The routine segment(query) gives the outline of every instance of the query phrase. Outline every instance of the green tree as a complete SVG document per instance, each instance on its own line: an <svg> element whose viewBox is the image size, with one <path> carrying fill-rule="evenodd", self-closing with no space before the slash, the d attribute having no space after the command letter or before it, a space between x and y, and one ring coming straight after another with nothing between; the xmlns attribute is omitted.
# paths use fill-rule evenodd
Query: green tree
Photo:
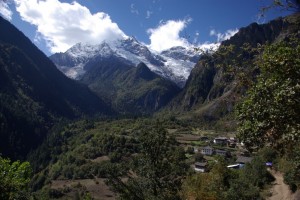
<svg viewBox="0 0 300 200"><path fill-rule="evenodd" d="M258 187L253 185L249 181L240 177L233 180L232 179L231 185L229 189L226 194L226 199L231 200L255 200L260 199L260 195L259 193L260 191Z"/></svg>
<svg viewBox="0 0 300 200"><path fill-rule="evenodd" d="M279 164L279 170L283 172L284 174L284 181L289 185L291 190L294 191L295 191L300 188L300 148L299 146L295 148L294 151L287 154L282 157Z"/></svg>
<svg viewBox="0 0 300 200"><path fill-rule="evenodd" d="M261 8L261 16L264 16L267 11L275 9L279 9L283 11L299 12L300 6L300 0L272 0L270 4Z"/></svg>
<svg viewBox="0 0 300 200"><path fill-rule="evenodd" d="M261 73L258 78L257 83L249 90L248 95L237 110L237 117L240 122L239 137L249 148L255 146L260 147L269 144L279 150L291 150L300 141L300 43L298 38L287 42L280 42L266 47L261 58L256 62L260 69Z"/></svg>
<svg viewBox="0 0 300 200"><path fill-rule="evenodd" d="M140 199L142 200L149 199L157 200L161 199L168 200L179 199L179 193L181 186L181 181L186 172L188 167L185 163L185 153L183 149L176 146L175 140L168 137L165 129L161 125L157 125L153 128L151 127L143 128L137 137L140 144L140 154L136 156L131 164L131 169L127 172L128 180L125 182L121 180L120 174L109 173L108 183L119 195L120 199L132 199L136 200Z"/></svg>
<svg viewBox="0 0 300 200"><path fill-rule="evenodd" d="M12 162L8 159L3 159L5 158L0 157L0 199L5 199L9 200L16 199L29 199L28 185L30 181L32 171L29 162L22 162L18 161Z"/></svg>
<svg viewBox="0 0 300 200"><path fill-rule="evenodd" d="M226 164L224 158L220 158L213 164L212 169L209 173L200 173L189 176L184 180L182 193L183 199L216 200L239 200L260 199L260 190L267 184L273 181L274 179L266 169L265 164L260 156L256 156L251 163L247 163L243 169L238 170L234 170L226 168Z"/></svg>
<svg viewBox="0 0 300 200"><path fill-rule="evenodd" d="M299 173L300 165L299 147L300 137L300 39L290 39L290 40L277 43L266 47L262 56L257 62L261 72L256 84L249 90L248 95L237 110L237 115L240 122L239 133L239 137L245 144L247 148L257 147L261 148L264 146L269 145L280 153L292 167L286 170L283 170L284 174L285 182L289 184L293 191L300 187ZM269 155L264 156L269 157Z"/></svg>
<svg viewBox="0 0 300 200"><path fill-rule="evenodd" d="M189 176L184 180L182 190L182 195L183 199L189 199L210 200L221 200L226 199L226 192L228 189L233 175L230 170L225 167L226 165L224 158L219 157L213 165L211 171L208 173L197 173Z"/></svg>

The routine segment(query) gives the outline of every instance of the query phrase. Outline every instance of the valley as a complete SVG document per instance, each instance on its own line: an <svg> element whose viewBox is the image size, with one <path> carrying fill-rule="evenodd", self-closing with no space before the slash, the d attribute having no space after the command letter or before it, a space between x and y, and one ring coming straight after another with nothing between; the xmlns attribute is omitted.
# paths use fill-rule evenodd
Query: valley
<svg viewBox="0 0 300 200"><path fill-rule="evenodd" d="M300 13L278 18L263 24L253 23L240 29L233 35L215 45L209 50L199 49L195 46L176 46L158 51L132 37L127 36L99 43L85 42L76 43L64 52L54 53L48 57L27 37L6 19L0 17L0 79L0 199L60 199L108 200L123 199L127 200L234 199L277 199L275 191L284 190L282 198L297 198L300 186L300 126L300 78L300 32Z"/></svg>
<svg viewBox="0 0 300 200"><path fill-rule="evenodd" d="M69 125L60 132L49 138L49 142L41 146L42 151L37 154L31 155L34 168L42 170L33 178L33 187L37 188L44 185L42 190L36 195L46 194L53 195L52 198L70 197L75 198L75 195L84 195L88 193L95 199L115 199L115 195L108 188L105 183L109 178L108 173L117 173L117 171L109 172L110 168L121 171L126 169L141 151L136 137L146 126L148 131L157 125L154 119L124 119L122 120L114 120L109 122L93 121L80 121ZM233 164L239 151L238 148L230 148L225 145L214 144L214 138L220 136L234 136L233 132L217 132L210 130L193 130L192 127L187 127L179 121L166 119L159 124L164 124L164 128L167 129L167 137L176 139L175 144L179 146L178 150L185 153L187 165L194 167L195 162L198 161L195 157L200 154L201 149L207 145L211 145L215 148L222 149L226 149L232 152L228 158L227 162ZM217 157L217 154L203 157L201 162L207 161L212 164ZM52 160L48 163L43 163L43 153L46 157L48 154L46 149L51 150ZM193 170L184 165L182 169L189 170L191 173ZM206 141L200 141L203 136L210 138ZM125 179L131 172L129 174L125 173L123 178ZM39 181L44 179L44 184ZM47 168L43 168L42 166L47 166ZM226 168L226 164L222 167ZM47 146L47 148L42 147Z"/></svg>

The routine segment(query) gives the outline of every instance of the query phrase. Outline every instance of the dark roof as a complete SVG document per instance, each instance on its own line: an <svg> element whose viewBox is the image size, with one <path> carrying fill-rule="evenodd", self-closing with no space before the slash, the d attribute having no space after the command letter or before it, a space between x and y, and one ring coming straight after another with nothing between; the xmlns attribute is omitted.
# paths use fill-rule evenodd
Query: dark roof
<svg viewBox="0 0 300 200"><path fill-rule="evenodd" d="M228 140L228 138L226 137L219 137L215 138L215 140Z"/></svg>
<svg viewBox="0 0 300 200"><path fill-rule="evenodd" d="M220 150L218 149L214 151L217 153L227 153L227 151L225 150Z"/></svg>
<svg viewBox="0 0 300 200"><path fill-rule="evenodd" d="M195 166L200 167L204 167L208 164L205 162L197 162L196 161Z"/></svg>
<svg viewBox="0 0 300 200"><path fill-rule="evenodd" d="M199 138L201 139L199 140L209 140L209 138L205 136L203 136Z"/></svg>
<svg viewBox="0 0 300 200"><path fill-rule="evenodd" d="M209 149L213 150L213 148L209 146L205 146L207 147L203 147L202 149Z"/></svg>
<svg viewBox="0 0 300 200"><path fill-rule="evenodd" d="M247 163L251 162L253 158L251 157L238 156L236 162L237 163Z"/></svg>

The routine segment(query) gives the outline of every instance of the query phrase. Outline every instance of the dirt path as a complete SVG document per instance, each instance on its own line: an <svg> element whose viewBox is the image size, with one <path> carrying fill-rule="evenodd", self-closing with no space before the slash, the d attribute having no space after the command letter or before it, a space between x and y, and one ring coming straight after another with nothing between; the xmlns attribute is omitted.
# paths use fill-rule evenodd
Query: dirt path
<svg viewBox="0 0 300 200"><path fill-rule="evenodd" d="M266 199L269 200L294 200L293 196L290 190L288 185L286 185L283 181L283 175L279 172L275 172L274 170L270 170L271 173L274 177L276 179L272 188L271 189L272 196Z"/></svg>

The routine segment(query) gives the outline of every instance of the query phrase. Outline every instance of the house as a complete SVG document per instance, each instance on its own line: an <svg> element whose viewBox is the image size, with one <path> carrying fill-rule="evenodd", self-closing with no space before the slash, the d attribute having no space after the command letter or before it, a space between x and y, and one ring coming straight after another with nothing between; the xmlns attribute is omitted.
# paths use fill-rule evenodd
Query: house
<svg viewBox="0 0 300 200"><path fill-rule="evenodd" d="M241 164L245 164L251 162L253 158L252 157L238 156L236 162L236 163Z"/></svg>
<svg viewBox="0 0 300 200"><path fill-rule="evenodd" d="M246 150L243 150L240 154L239 156L248 157L250 157L250 152Z"/></svg>
<svg viewBox="0 0 300 200"><path fill-rule="evenodd" d="M229 141L232 142L236 143L237 141L238 140L234 137L231 137L230 136Z"/></svg>
<svg viewBox="0 0 300 200"><path fill-rule="evenodd" d="M252 157L238 156L236 162L236 164L228 165L227 168L232 169L238 169L243 168L245 164L251 162L253 158Z"/></svg>
<svg viewBox="0 0 300 200"><path fill-rule="evenodd" d="M217 144L224 145L228 143L228 141L227 137L219 137L215 138L213 142L215 143L213 144Z"/></svg>
<svg viewBox="0 0 300 200"><path fill-rule="evenodd" d="M229 152L225 150L221 150L217 149L216 151L215 149L215 153L216 155L225 156L223 157L229 156L230 153Z"/></svg>
<svg viewBox="0 0 300 200"><path fill-rule="evenodd" d="M201 149L201 154L206 155L212 155L214 153L214 149L212 147L208 146L205 147Z"/></svg>
<svg viewBox="0 0 300 200"><path fill-rule="evenodd" d="M239 169L243 166L240 164L234 164L232 165L228 165L227 168L232 169Z"/></svg>
<svg viewBox="0 0 300 200"><path fill-rule="evenodd" d="M233 137L230 137L228 141L228 147L233 148L235 148L237 145L237 139Z"/></svg>
<svg viewBox="0 0 300 200"><path fill-rule="evenodd" d="M198 153L199 152L199 148L197 147L193 147L194 151L194 153Z"/></svg>
<svg viewBox="0 0 300 200"><path fill-rule="evenodd" d="M236 142L232 142L231 139L228 144L228 147L232 148L236 148L237 144Z"/></svg>
<svg viewBox="0 0 300 200"><path fill-rule="evenodd" d="M194 170L197 172L206 172L207 170L207 163L197 162L196 162L194 166Z"/></svg>
<svg viewBox="0 0 300 200"><path fill-rule="evenodd" d="M201 136L203 137L200 137L199 141L200 139L200 141L209 142L211 140L207 137L205 136Z"/></svg>

